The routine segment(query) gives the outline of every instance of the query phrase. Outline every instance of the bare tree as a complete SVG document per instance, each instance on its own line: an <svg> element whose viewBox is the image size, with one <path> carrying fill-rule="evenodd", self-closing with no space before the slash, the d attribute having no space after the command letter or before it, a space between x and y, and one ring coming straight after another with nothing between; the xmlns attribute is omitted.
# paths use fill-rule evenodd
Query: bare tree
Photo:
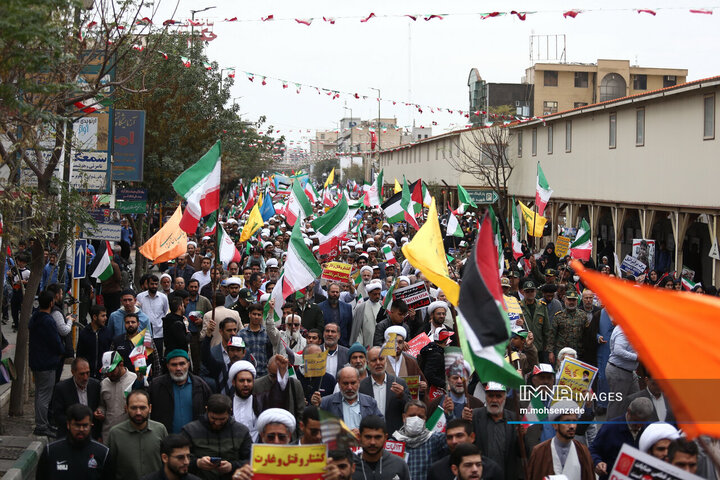
<svg viewBox="0 0 720 480"><path fill-rule="evenodd" d="M497 192L499 198L495 209L506 239L510 238L509 229L507 223L508 204L507 197L507 186L513 171L513 165L508 161L507 150L509 137L508 130L500 124L484 128L476 128L460 134L454 144L459 155L448 155L448 161L456 171L472 175L482 184Z"/></svg>

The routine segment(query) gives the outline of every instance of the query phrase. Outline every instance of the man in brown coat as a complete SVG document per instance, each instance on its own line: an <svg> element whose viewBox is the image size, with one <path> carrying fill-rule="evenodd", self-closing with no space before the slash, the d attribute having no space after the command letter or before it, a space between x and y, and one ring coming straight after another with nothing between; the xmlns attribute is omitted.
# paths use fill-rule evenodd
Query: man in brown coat
<svg viewBox="0 0 720 480"><path fill-rule="evenodd" d="M569 400L565 400L555 403L551 408L553 409L548 416L549 420L555 422L565 422L552 425L557 433L554 437L539 444L533 449L528 466L527 480L540 480L551 475L563 475L570 479L587 480L595 480L592 458L588 448L574 439L577 424L572 422L576 422L580 415L581 409L576 403Z"/></svg>

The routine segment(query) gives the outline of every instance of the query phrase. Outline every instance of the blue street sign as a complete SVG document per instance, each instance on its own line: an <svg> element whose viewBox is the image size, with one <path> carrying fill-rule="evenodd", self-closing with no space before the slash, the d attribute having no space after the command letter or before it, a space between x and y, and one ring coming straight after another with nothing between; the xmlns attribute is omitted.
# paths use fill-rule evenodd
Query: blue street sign
<svg viewBox="0 0 720 480"><path fill-rule="evenodd" d="M74 247L73 264L73 279L80 279L85 278L86 274L87 239L76 239Z"/></svg>

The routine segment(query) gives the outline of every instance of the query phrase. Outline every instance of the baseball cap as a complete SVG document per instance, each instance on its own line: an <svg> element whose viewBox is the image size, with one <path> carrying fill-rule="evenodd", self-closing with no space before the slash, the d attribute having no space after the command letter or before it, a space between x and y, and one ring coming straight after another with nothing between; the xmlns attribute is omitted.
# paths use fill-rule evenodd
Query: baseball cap
<svg viewBox="0 0 720 480"><path fill-rule="evenodd" d="M518 336L523 338L527 338L528 332L528 331L521 326L517 325L516 325L512 327L512 333L514 336Z"/></svg>
<svg viewBox="0 0 720 480"><path fill-rule="evenodd" d="M536 286L534 282L530 280L527 280L523 285L523 290L535 290L536 288Z"/></svg>
<svg viewBox="0 0 720 480"><path fill-rule="evenodd" d="M246 346L242 337L237 335L231 336L228 342L227 347L242 348L246 348Z"/></svg>
<svg viewBox="0 0 720 480"><path fill-rule="evenodd" d="M506 387L500 383L498 382L490 381L486 383L485 390L486 391L501 391L505 392L506 391Z"/></svg>
<svg viewBox="0 0 720 480"><path fill-rule="evenodd" d="M246 288L244 288L239 291L238 298L250 302L254 301L253 300L253 295L250 289Z"/></svg>
<svg viewBox="0 0 720 480"><path fill-rule="evenodd" d="M454 335L454 332L451 331L444 327L440 327L442 328L436 330L433 335L433 340L436 341L443 341Z"/></svg>
<svg viewBox="0 0 720 480"><path fill-rule="evenodd" d="M114 351L103 352L102 361L102 366L100 370L101 373L106 374L111 372L123 361L121 356L118 352Z"/></svg>
<svg viewBox="0 0 720 480"><path fill-rule="evenodd" d="M505 277L502 277L501 280L501 286L504 287L511 287L511 284L509 278Z"/></svg>

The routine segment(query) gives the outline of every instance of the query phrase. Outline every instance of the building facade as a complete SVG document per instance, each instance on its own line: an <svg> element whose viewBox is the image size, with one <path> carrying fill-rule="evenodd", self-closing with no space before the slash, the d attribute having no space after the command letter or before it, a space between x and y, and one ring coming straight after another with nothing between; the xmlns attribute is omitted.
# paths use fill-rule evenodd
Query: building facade
<svg viewBox="0 0 720 480"><path fill-rule="evenodd" d="M534 115L541 116L569 110L594 103L607 101L631 95L641 94L657 89L670 87L686 82L687 69L651 68L632 66L628 60L600 60L595 64L567 63L536 63L527 69L524 82L534 85Z"/></svg>
<svg viewBox="0 0 720 480"><path fill-rule="evenodd" d="M490 83L483 80L477 69L472 68L468 77L469 97L469 122L475 126L484 126L487 121L492 120L484 113L498 108L508 106L512 108L511 112L504 112L524 117L533 116L533 85L526 83Z"/></svg>
<svg viewBox="0 0 720 480"><path fill-rule="evenodd" d="M720 92L720 77L713 77L589 105L526 122L509 126L509 160L514 169L508 185L508 193L529 202L534 201L537 163L539 162L554 192L545 214L553 226L552 237L544 241L554 241L561 226L577 227L581 218L585 218L591 227L594 255L622 258L631 252L633 240L650 239L655 241L656 257L667 256L670 264L660 266L667 270L681 270L684 265L695 272L695 279L707 284L720 284L718 261L708 256L718 239L717 223L720 212L720 197L716 192L716 180L720 175L720 140L717 136L716 114Z"/></svg>

